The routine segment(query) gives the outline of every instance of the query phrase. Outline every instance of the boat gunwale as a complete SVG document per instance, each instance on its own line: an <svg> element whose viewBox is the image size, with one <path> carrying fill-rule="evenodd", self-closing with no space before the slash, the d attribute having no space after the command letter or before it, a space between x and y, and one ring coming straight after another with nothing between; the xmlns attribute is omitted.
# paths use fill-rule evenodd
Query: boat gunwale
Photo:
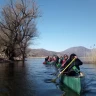
<svg viewBox="0 0 96 96"><path fill-rule="evenodd" d="M84 73L80 72L80 75L78 76L71 76L64 74L62 74L63 76L76 78L81 78L85 77Z"/></svg>

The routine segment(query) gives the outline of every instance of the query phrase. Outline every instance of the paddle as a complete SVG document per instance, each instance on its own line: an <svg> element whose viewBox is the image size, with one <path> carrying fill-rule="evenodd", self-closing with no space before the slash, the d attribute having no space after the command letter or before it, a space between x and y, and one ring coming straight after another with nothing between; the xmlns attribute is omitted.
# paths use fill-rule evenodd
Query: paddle
<svg viewBox="0 0 96 96"><path fill-rule="evenodd" d="M55 82L56 82L56 80L67 68L74 62L76 58L75 58L63 69L64 70L59 73L61 74L57 74L59 75L54 79L50 81Z"/></svg>
<svg viewBox="0 0 96 96"><path fill-rule="evenodd" d="M61 68L62 68L62 64L61 67L58 69L59 73ZM66 60L64 64L68 61Z"/></svg>

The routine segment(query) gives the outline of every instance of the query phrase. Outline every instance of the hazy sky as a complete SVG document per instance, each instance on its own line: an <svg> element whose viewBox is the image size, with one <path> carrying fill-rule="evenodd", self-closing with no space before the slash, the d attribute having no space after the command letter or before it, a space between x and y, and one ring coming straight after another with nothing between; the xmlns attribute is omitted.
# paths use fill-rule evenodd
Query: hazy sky
<svg viewBox="0 0 96 96"><path fill-rule="evenodd" d="M62 51L68 48L76 46L83 46L88 48L93 47L94 44L96 44L96 0L36 0L37 3L42 16L37 22L37 28L40 33L39 40L38 38L35 42L35 45L31 46L33 48L42 48L53 51ZM0 2L2 1L4 0L0 0Z"/></svg>

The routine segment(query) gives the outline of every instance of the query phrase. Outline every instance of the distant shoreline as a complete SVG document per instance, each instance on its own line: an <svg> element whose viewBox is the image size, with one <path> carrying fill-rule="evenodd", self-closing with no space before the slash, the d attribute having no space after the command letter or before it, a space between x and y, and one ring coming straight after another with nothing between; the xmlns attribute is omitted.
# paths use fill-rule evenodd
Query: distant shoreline
<svg viewBox="0 0 96 96"><path fill-rule="evenodd" d="M83 63L88 64L96 64L96 59L91 57L79 57L79 58ZM0 63L7 62L13 62L15 61L6 60L8 59L1 58L0 61ZM36 59L35 58L39 59L43 59L47 57L46 56L44 57L26 57L30 59L32 58ZM21 60L14 60L17 61L23 61Z"/></svg>
<svg viewBox="0 0 96 96"><path fill-rule="evenodd" d="M26 57L29 58L46 58L44 57Z"/></svg>
<svg viewBox="0 0 96 96"><path fill-rule="evenodd" d="M96 64L96 60L94 60L90 57L79 57L82 62L88 64ZM43 57L26 57L29 58L39 58L37 59L45 58L47 56Z"/></svg>

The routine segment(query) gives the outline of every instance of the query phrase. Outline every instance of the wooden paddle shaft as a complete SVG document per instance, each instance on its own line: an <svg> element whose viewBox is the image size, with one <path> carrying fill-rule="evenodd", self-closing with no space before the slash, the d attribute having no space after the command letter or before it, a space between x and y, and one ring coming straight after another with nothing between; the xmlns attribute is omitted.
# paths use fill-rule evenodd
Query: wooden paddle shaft
<svg viewBox="0 0 96 96"><path fill-rule="evenodd" d="M62 70L61 72L58 76L58 77L70 66L73 62L73 60L74 62L76 58L75 58L64 68L63 72Z"/></svg>

